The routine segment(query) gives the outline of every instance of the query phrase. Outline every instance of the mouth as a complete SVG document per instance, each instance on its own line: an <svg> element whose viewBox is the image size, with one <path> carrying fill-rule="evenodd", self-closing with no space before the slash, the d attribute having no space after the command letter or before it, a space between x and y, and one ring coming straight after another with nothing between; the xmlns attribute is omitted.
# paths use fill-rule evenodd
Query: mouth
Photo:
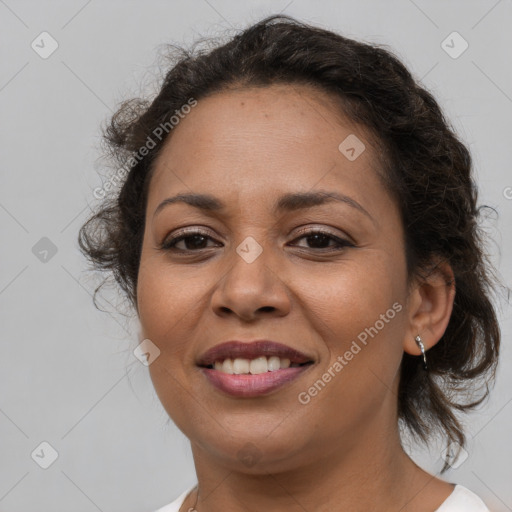
<svg viewBox="0 0 512 512"><path fill-rule="evenodd" d="M269 393L273 391L296 378L315 362L313 358L297 350L282 344L265 340L258 340L251 343L232 341L218 345L210 349L200 357L196 363L211 384L218 389L229 395L243 397L254 397Z"/></svg>
<svg viewBox="0 0 512 512"><path fill-rule="evenodd" d="M291 367L291 368L305 366L313 363L313 361L309 361L302 363L291 362L289 358L274 356L269 357L263 356L259 356L253 359L243 358L217 360L214 364L207 365L202 367L219 371L223 373L230 374L247 375L245 374L256 375L279 370Z"/></svg>

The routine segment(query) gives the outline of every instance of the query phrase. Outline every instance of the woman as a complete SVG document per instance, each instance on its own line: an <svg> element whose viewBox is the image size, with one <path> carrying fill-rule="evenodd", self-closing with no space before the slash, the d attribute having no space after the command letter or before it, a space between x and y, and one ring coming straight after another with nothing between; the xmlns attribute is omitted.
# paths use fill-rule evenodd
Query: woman
<svg viewBox="0 0 512 512"><path fill-rule="evenodd" d="M490 294L493 273L483 254L470 153L450 128L432 95L421 87L391 52L276 15L259 22L217 48L183 54L168 73L154 101L125 101L107 129L106 138L127 176L119 194L104 199L99 210L80 230L80 247L97 268L111 271L137 311L144 341L138 351L144 353L156 391L166 411L191 442L198 484L158 511L325 511L329 510L426 512L487 511L483 501L465 487L442 480L418 467L401 447L402 426L419 441L428 442L436 434L443 435L448 448L443 470L449 468L466 439L454 411L468 411L485 398L497 364L500 332ZM464 401L456 391L473 392L472 399Z"/></svg>

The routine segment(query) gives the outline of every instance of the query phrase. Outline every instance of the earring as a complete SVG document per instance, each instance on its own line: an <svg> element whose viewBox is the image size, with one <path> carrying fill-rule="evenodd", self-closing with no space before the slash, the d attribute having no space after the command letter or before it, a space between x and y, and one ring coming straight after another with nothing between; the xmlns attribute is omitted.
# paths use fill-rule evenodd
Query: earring
<svg viewBox="0 0 512 512"><path fill-rule="evenodd" d="M421 351L423 357L423 361L424 369L427 370L427 363L425 351L425 348L421 338L418 334L415 338L415 340Z"/></svg>

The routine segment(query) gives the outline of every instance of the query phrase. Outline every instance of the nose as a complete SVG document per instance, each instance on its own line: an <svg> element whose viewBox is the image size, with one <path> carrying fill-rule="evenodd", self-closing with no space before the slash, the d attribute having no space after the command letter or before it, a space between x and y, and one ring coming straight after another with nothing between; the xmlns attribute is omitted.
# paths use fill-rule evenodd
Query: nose
<svg viewBox="0 0 512 512"><path fill-rule="evenodd" d="M271 258L265 258L265 249L254 261L248 262L235 252L227 270L219 281L211 297L211 305L214 312L220 316L237 315L240 319L252 322L264 314L274 316L284 316L290 312L290 298L285 284L278 274L278 270L272 267Z"/></svg>

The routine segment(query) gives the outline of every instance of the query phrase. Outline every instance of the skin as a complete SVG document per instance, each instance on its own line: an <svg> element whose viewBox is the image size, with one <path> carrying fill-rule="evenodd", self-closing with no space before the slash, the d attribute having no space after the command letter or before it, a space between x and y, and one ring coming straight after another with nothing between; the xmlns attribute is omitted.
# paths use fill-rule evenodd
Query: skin
<svg viewBox="0 0 512 512"><path fill-rule="evenodd" d="M420 333L427 349L437 343L448 325L455 291L444 283L452 270L444 265L426 281L407 280L402 224L396 204L379 177L379 158L363 128L342 117L333 97L306 85L274 85L266 87L229 90L202 99L173 131L158 158L149 188L145 230L138 282L138 312L143 336L159 347L161 355L148 367L156 392L168 414L190 440L199 484L179 510L195 507L199 512L368 510L432 512L448 497L454 487L421 470L402 450L397 427L397 393L402 353L421 354L413 338ZM216 344L233 339L248 341L261 338L282 342L311 356L315 363L297 379L269 395L255 398L233 398L213 388L194 363L199 355ZM403 307L306 406L298 401L298 393L306 391L347 351L360 332L371 326L397 302ZM335 191L356 200L369 214L340 201L299 210L274 214L271 207L283 193L320 190ZM190 192L213 194L227 205L224 209L208 213L181 202L168 205L154 216L157 206L167 197ZM182 252L161 249L160 244L186 226L206 231L208 238L201 243L177 243ZM337 147L349 134L355 134L367 148L352 162ZM250 235L264 251L250 264L238 255L235 249ZM320 228L355 245L336 249L335 241L328 238L318 244L299 230ZM256 453L255 464L248 466L238 454L251 442Z"/></svg>

